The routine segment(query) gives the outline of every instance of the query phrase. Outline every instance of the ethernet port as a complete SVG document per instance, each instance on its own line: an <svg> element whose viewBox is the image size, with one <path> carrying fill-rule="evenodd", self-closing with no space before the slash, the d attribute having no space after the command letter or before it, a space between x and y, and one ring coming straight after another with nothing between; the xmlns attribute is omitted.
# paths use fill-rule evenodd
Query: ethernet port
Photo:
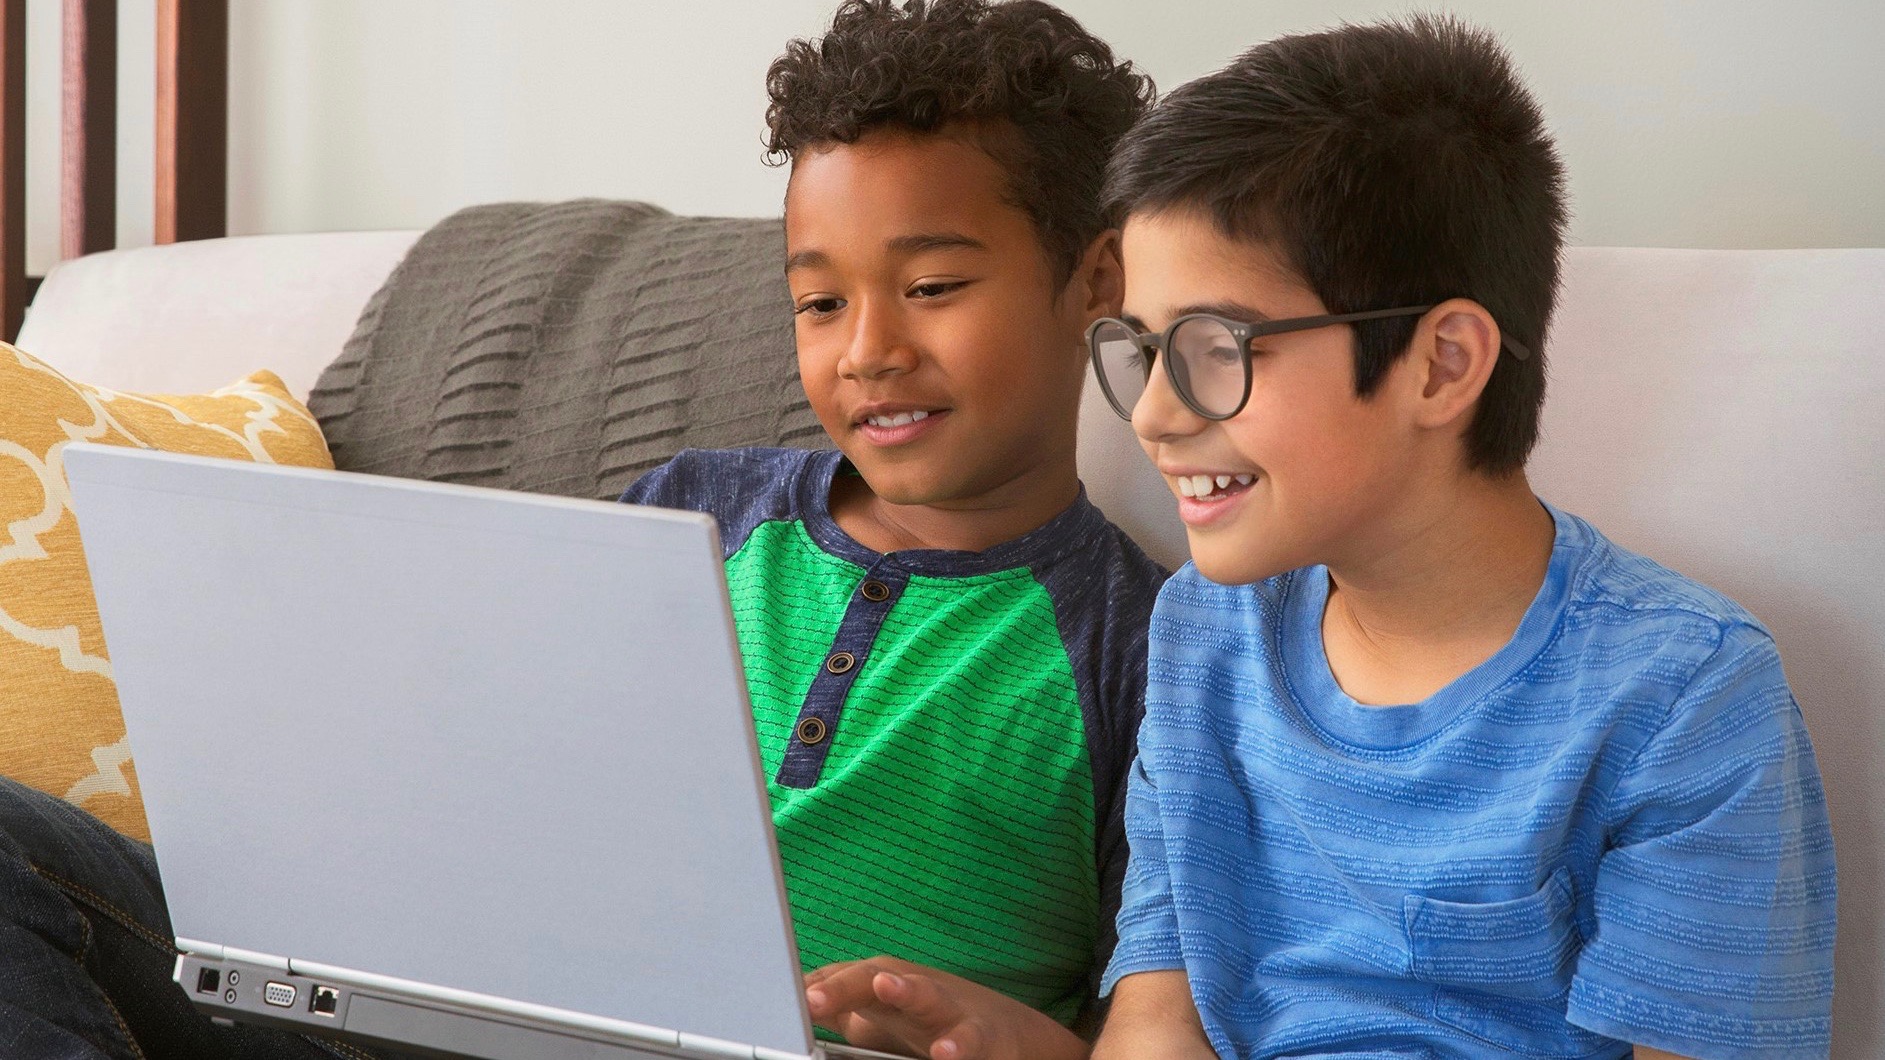
<svg viewBox="0 0 1885 1060"><path fill-rule="evenodd" d="M337 1012L339 993L337 989L329 986L315 986L311 992L309 1010L316 1015L335 1016Z"/></svg>
<svg viewBox="0 0 1885 1060"><path fill-rule="evenodd" d="M213 994L217 992L219 987L220 974L217 969L210 967L203 967L198 970L196 985L197 992Z"/></svg>

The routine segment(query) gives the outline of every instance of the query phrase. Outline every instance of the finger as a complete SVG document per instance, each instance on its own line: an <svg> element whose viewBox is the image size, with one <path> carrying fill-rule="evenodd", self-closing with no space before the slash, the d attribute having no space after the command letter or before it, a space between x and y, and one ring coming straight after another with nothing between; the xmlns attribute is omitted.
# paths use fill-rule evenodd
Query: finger
<svg viewBox="0 0 1885 1060"><path fill-rule="evenodd" d="M973 1020L967 1020L950 1029L932 1043L930 1049L931 1060L986 1060L989 1054L989 1038L979 1023Z"/></svg>
<svg viewBox="0 0 1885 1060"><path fill-rule="evenodd" d="M829 1028L841 1034L849 1044L864 1049L886 1052L908 1052L911 1048L910 1043L879 1025L871 1017L857 1013L847 1013L832 1021L834 1025Z"/></svg>
<svg viewBox="0 0 1885 1060"><path fill-rule="evenodd" d="M855 961L829 963L804 974L802 978L805 986L811 986L827 978L837 972L860 963Z"/></svg>
<svg viewBox="0 0 1885 1060"><path fill-rule="evenodd" d="M827 1020L846 1013L877 1006L879 1001L871 982L879 970L871 961L858 961L840 965L827 966L822 977L806 989L807 1003L815 1019Z"/></svg>
<svg viewBox="0 0 1885 1060"><path fill-rule="evenodd" d="M870 980L876 996L883 1005L895 1010L897 1022L928 1037L934 1037L963 1020L965 1014L961 1006L929 975L900 975L893 972L880 971Z"/></svg>

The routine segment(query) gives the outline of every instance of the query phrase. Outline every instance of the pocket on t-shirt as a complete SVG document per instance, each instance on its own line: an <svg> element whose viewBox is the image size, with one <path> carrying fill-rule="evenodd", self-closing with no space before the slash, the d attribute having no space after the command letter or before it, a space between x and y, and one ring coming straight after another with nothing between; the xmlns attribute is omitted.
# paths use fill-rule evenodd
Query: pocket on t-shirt
<svg viewBox="0 0 1885 1060"><path fill-rule="evenodd" d="M1553 1001L1567 994L1582 940L1575 921L1573 894L1568 870L1560 866L1532 895L1489 903L1459 903L1413 895L1404 897L1404 923L1411 959L1410 973L1418 980L1446 988L1484 993L1522 1001Z"/></svg>

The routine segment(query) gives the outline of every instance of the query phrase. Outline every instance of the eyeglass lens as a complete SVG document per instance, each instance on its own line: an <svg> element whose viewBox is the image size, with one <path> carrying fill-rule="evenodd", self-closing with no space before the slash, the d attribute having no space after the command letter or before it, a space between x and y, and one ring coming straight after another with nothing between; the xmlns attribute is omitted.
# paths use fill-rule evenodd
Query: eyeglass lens
<svg viewBox="0 0 1885 1060"><path fill-rule="evenodd" d="M1127 418L1146 388L1152 363L1133 330L1120 323L1105 320L1096 327L1092 336L1096 367L1103 385L1116 409Z"/></svg>
<svg viewBox="0 0 1885 1060"><path fill-rule="evenodd" d="M1180 323L1171 337L1171 368L1181 395L1189 397L1197 408L1212 415L1228 415L1236 411L1244 397L1246 361L1235 335L1221 322L1207 317L1192 317Z"/></svg>
<svg viewBox="0 0 1885 1060"><path fill-rule="evenodd" d="M1210 415L1227 416L1235 412L1244 399L1247 365L1236 337L1225 325L1211 318L1199 317L1184 320L1170 336L1169 375L1183 400ZM1100 378L1117 411L1128 418L1143 393L1155 367L1154 356L1145 347L1136 333L1123 323L1108 321L1097 324L1091 339Z"/></svg>

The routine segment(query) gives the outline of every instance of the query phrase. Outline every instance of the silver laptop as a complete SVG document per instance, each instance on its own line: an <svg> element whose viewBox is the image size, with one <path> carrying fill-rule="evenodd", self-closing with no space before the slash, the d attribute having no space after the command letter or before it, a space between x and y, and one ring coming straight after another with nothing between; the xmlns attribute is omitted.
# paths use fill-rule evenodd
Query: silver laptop
<svg viewBox="0 0 1885 1060"><path fill-rule="evenodd" d="M492 1058L740 1057L754 1060L876 1054L819 1045L811 1032L713 520L703 515L438 484L73 444L63 452L179 950L176 977L198 1007L216 1017L264 1023L407 1050Z"/></svg>

